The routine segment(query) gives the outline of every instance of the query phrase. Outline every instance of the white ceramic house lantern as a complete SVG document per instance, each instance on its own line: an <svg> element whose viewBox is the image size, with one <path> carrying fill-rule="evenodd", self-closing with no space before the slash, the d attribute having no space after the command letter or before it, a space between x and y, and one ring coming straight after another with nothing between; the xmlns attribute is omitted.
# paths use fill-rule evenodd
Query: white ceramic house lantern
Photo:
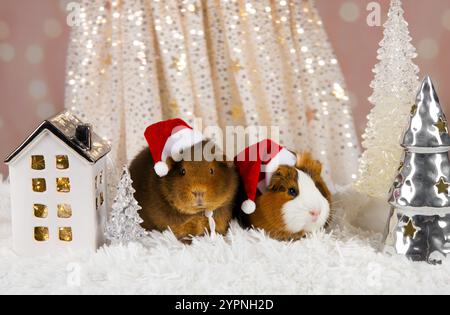
<svg viewBox="0 0 450 315"><path fill-rule="evenodd" d="M13 247L18 254L28 256L55 254L65 251L76 251L95 250L104 243L103 235L106 216L106 157L110 150L109 144L93 132L91 126L84 123L67 110L60 114L43 122L5 161L9 166L11 194Z"/></svg>

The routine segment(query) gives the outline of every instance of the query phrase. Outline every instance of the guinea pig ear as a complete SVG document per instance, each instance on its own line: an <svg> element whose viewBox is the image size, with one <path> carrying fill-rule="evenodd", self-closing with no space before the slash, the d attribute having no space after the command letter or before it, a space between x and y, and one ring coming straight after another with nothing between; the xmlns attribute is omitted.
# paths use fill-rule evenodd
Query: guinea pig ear
<svg viewBox="0 0 450 315"><path fill-rule="evenodd" d="M318 160L314 160L312 157L311 153L307 152L302 152L304 153L299 153L297 156L297 162L296 167L301 170L311 175L312 176L320 176L322 171L322 165Z"/></svg>
<svg viewBox="0 0 450 315"><path fill-rule="evenodd" d="M227 158L227 157L224 153L223 155L219 156L217 160L220 164L228 168L234 168L235 166L234 160L232 158L231 160Z"/></svg>
<svg viewBox="0 0 450 315"><path fill-rule="evenodd" d="M279 167L275 173L273 173L268 189L268 190L273 191L286 191L286 187L284 187L284 179L286 175L283 167Z"/></svg>

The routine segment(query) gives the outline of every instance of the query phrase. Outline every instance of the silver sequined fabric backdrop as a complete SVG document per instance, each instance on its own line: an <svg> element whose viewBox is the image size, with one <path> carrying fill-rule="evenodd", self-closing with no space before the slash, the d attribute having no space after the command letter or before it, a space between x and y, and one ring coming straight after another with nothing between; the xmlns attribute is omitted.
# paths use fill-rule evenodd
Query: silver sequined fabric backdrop
<svg viewBox="0 0 450 315"><path fill-rule="evenodd" d="M69 1L49 0L30 1L24 0L2 0L0 4L0 93L1 97L0 114L0 155L5 156L44 118L62 109L64 105L65 79L65 63L70 33L70 29L66 22L67 13L65 9ZM347 86L358 135L363 132L370 107L367 98L371 93L369 84L373 77L371 70L376 61L376 51L382 36L382 27L369 27L366 22L368 1L356 0L316 0L317 6L323 23L342 69ZM404 0L404 6L414 45L418 48L419 57L416 61L421 70L421 75L428 74L432 75L445 111L449 112L450 90L445 88L450 79L450 59L446 58L450 52L450 1L446 0L414 1ZM387 11L388 1L379 1L383 14ZM6 167L0 164L0 171L6 174Z"/></svg>

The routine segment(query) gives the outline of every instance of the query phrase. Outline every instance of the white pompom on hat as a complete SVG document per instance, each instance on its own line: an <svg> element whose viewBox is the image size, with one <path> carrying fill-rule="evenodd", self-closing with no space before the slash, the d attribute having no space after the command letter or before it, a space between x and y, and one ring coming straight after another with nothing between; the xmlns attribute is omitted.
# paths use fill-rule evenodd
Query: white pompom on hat
<svg viewBox="0 0 450 315"><path fill-rule="evenodd" d="M170 157L178 159L180 151L184 150L204 141L203 134L195 130L184 121L180 119L172 119L153 124L148 127L145 132L145 136L155 164L154 169L158 176L163 177L167 175L169 171L169 168L165 160Z"/></svg>
<svg viewBox="0 0 450 315"><path fill-rule="evenodd" d="M256 208L255 199L256 201L257 191L264 192L269 185L273 174L281 165L295 166L297 161L296 155L270 139L267 139L248 147L235 158L235 164L244 185L248 200L244 201L241 207L243 212L247 214L251 214L255 212Z"/></svg>

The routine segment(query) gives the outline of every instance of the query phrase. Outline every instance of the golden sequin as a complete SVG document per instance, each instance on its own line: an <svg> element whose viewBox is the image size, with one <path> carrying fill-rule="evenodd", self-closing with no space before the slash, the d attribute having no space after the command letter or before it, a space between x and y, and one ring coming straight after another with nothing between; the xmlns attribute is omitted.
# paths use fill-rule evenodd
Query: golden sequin
<svg viewBox="0 0 450 315"><path fill-rule="evenodd" d="M190 4L187 6L187 10L192 13L197 14L199 13L199 10L197 5L195 4Z"/></svg>
<svg viewBox="0 0 450 315"><path fill-rule="evenodd" d="M184 54L180 57L173 57L172 60L171 69L175 69L176 71L181 72L186 69L187 64L186 61L186 57Z"/></svg>
<svg viewBox="0 0 450 315"><path fill-rule="evenodd" d="M341 100L348 100L348 96L346 95L345 91L339 83L334 83L333 88L332 94L337 98Z"/></svg>
<svg viewBox="0 0 450 315"><path fill-rule="evenodd" d="M243 68L243 67L239 61L237 60L233 60L231 63L230 70L235 73L236 73L242 70Z"/></svg>

